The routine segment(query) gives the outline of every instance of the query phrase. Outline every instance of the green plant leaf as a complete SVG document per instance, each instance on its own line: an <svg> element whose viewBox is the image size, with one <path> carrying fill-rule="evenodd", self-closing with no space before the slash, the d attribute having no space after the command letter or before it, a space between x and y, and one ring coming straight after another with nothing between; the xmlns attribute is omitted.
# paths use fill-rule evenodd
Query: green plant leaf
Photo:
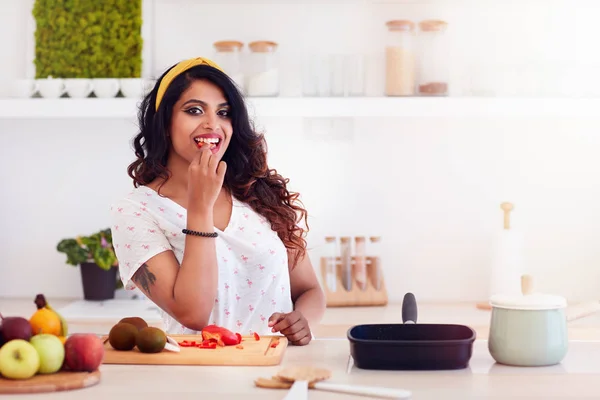
<svg viewBox="0 0 600 400"><path fill-rule="evenodd" d="M76 266L83 262L87 261L89 258L89 252L86 248L82 248L79 244L75 239L63 239L58 243L57 247L57 251L66 254L67 258L66 263L72 265Z"/></svg>
<svg viewBox="0 0 600 400"><path fill-rule="evenodd" d="M93 258L96 264L101 268L105 270L112 268L115 260L114 253L110 249L106 248L99 247L94 250Z"/></svg>
<svg viewBox="0 0 600 400"><path fill-rule="evenodd" d="M112 243L112 234L110 228L99 231L88 236L78 236L75 238L62 239L57 245L56 249L60 252L65 253L67 256L66 264L77 265L91 260L101 268L107 270L113 267L117 264L117 260Z"/></svg>

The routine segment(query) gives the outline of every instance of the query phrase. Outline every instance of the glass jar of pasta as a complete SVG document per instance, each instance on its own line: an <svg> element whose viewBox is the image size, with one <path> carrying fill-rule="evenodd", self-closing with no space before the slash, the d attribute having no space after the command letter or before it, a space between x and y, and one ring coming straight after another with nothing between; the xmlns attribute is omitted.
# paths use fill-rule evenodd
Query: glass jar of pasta
<svg viewBox="0 0 600 400"><path fill-rule="evenodd" d="M387 43L385 51L385 94L388 96L411 96L415 94L416 78L416 57L414 23L407 20L393 20L387 22L388 32Z"/></svg>

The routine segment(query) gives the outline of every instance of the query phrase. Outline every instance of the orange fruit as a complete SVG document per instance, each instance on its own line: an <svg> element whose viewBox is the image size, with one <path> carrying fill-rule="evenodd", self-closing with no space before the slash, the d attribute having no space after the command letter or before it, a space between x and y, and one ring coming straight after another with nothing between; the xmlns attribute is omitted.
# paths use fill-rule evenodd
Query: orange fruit
<svg viewBox="0 0 600 400"><path fill-rule="evenodd" d="M36 311L31 317L29 321L34 335L42 333L52 334L60 337L62 331L61 328L61 321L58 315L54 312L50 310L45 308L41 308Z"/></svg>

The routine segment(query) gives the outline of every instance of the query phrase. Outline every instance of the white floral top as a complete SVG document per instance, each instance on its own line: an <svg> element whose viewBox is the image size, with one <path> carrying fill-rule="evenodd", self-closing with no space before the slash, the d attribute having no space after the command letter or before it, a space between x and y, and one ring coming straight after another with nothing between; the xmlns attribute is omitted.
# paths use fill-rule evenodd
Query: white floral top
<svg viewBox="0 0 600 400"><path fill-rule="evenodd" d="M267 319L275 312L292 312L293 306L291 298L287 251L283 243L270 226L266 219L254 211L247 205L234 198L231 220L224 231L214 228L219 235L215 240L218 268L218 292L209 322L245 335L254 332L261 334L271 334ZM136 287L131 279L137 269L152 257L164 251L173 251L180 264L184 255L185 235L181 232L186 226L186 209L170 199L159 196L157 192L147 186L140 186L111 206L113 245L118 259L120 276L126 289L130 290ZM198 333L184 327L162 309L161 314L167 333L174 334Z"/></svg>

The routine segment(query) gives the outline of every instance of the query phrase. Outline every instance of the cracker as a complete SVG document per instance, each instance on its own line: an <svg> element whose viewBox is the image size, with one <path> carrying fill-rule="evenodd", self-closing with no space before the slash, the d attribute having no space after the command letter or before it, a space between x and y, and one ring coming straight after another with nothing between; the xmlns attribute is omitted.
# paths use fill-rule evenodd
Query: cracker
<svg viewBox="0 0 600 400"><path fill-rule="evenodd" d="M276 389L287 389L291 388L292 384L291 382L287 382L279 380L273 379L264 378L260 377L261 378L257 378L254 382L256 386L261 388Z"/></svg>
<svg viewBox="0 0 600 400"><path fill-rule="evenodd" d="M308 366L301 366L297 367L292 367L286 368L280 371L277 375L279 379L290 382L297 381L301 381L316 382L328 379L331 377L331 371L325 369L312 367Z"/></svg>

